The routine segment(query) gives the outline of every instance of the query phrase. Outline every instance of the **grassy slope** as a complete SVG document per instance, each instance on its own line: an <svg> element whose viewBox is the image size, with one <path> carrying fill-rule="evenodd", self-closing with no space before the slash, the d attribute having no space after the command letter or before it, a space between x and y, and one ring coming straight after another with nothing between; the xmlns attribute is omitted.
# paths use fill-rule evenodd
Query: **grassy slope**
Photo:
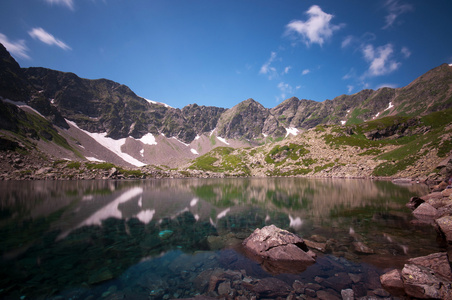
<svg viewBox="0 0 452 300"><path fill-rule="evenodd" d="M397 116L387 117L359 124L343 126L320 126L305 132L297 137L251 149L217 148L193 161L189 169L239 175L286 176L298 175L319 176L339 175L350 172L352 166L361 170L354 173L363 176L414 176L425 175L433 170L438 162L451 153L452 149L452 108L444 111L432 113L423 117L403 117ZM388 137L372 140L367 137L373 132L384 132L391 129L397 133Z"/></svg>

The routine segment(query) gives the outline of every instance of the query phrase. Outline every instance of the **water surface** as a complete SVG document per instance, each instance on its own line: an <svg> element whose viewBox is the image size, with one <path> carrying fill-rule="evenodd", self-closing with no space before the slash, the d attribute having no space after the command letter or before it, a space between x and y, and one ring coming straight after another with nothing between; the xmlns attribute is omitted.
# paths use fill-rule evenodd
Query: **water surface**
<svg viewBox="0 0 452 300"><path fill-rule="evenodd" d="M364 180L283 178L263 178L259 179L181 179L130 181L62 181L0 182L0 249L1 253L0 298L11 299L41 299L56 298L88 299L105 298L164 299L192 297L207 291L201 282L206 270L215 269L239 271L250 278L276 277L292 285L295 280L321 285L345 273L356 279L347 286L327 286L331 291L359 286L362 294L379 287L376 279L381 273L391 268L401 268L408 258L440 251L435 231L429 226L417 227L410 223L412 215L405 205L411 196L425 194L429 191L422 185L395 185L391 182ZM306 239L327 246L318 253L317 263L303 271L274 272L243 255L241 243L253 230L271 224L289 230ZM365 246L365 251L357 249L356 243Z"/></svg>

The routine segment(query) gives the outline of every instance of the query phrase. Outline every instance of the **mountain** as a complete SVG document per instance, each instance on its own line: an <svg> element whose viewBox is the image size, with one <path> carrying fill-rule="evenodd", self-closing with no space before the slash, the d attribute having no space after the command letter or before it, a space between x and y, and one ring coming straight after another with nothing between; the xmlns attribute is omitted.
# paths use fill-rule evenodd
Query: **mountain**
<svg viewBox="0 0 452 300"><path fill-rule="evenodd" d="M452 107L452 67L444 64L429 71L404 88L382 88L375 91L367 89L352 95L343 95L321 102L291 97L273 108L266 108L253 99L248 99L229 109L192 104L180 109L144 99L122 84L106 79L89 80L81 78L74 74L42 68L21 68L0 43L0 110L0 138L10 151L18 147L31 151L39 151L46 160L64 159L86 161L104 161L127 167L140 167L146 165L165 165L169 167L179 167L219 146L225 146L234 148L251 147L282 140L319 126L352 126L390 116L413 117L426 116L432 113L446 110ZM365 133L373 138L380 134Z"/></svg>

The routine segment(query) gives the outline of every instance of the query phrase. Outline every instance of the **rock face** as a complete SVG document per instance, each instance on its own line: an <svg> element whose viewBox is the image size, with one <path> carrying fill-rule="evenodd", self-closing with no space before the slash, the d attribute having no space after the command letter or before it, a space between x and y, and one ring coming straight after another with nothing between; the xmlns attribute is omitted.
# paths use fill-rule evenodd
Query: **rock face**
<svg viewBox="0 0 452 300"><path fill-rule="evenodd" d="M402 296L405 294L411 297L426 299L452 299L452 273L448 258L447 253L435 253L430 255L411 259L407 262L402 270L393 270L382 275L380 279L382 286L389 292L395 295Z"/></svg>
<svg viewBox="0 0 452 300"><path fill-rule="evenodd" d="M272 273L288 273L299 272L315 262L315 254L308 249L302 238L285 230L283 230L273 225L270 225L254 231L248 238L243 241L243 245L247 253L253 258L263 265L266 270Z"/></svg>

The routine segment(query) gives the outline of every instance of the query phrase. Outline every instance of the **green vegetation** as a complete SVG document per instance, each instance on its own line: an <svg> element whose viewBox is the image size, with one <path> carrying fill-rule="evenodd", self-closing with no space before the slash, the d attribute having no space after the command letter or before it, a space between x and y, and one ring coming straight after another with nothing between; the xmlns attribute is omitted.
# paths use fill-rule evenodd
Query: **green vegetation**
<svg viewBox="0 0 452 300"><path fill-rule="evenodd" d="M188 168L194 170L199 170L215 172L222 173L230 173L247 176L250 172L245 160L245 153L243 152L237 151L233 148L229 147L217 147L211 151L195 159L193 164Z"/></svg>
<svg viewBox="0 0 452 300"><path fill-rule="evenodd" d="M373 149L369 149L363 152L358 154L358 156L367 156L365 155L373 156L377 155L383 152L383 150L375 148L371 148Z"/></svg>
<svg viewBox="0 0 452 300"><path fill-rule="evenodd" d="M328 168L335 166L335 163L333 162L331 163L330 163L320 166L316 166L314 169L314 173L317 173Z"/></svg>
<svg viewBox="0 0 452 300"><path fill-rule="evenodd" d="M134 170L124 169L120 168L119 171L122 174L127 177L131 177L140 178L145 175L141 170Z"/></svg>
<svg viewBox="0 0 452 300"><path fill-rule="evenodd" d="M270 164L274 164L278 166L284 163L289 159L296 161L301 157L310 152L303 145L291 143L288 145L281 146L277 145L265 156L265 161Z"/></svg>
<svg viewBox="0 0 452 300"><path fill-rule="evenodd" d="M81 164L80 162L74 161L73 162L69 162L67 165L67 168L78 169L80 168Z"/></svg>
<svg viewBox="0 0 452 300"><path fill-rule="evenodd" d="M348 125L355 124L359 124L364 122L362 118L358 117L370 111L369 109L365 109L355 108L351 113L349 119L348 119L346 124Z"/></svg>
<svg viewBox="0 0 452 300"><path fill-rule="evenodd" d="M102 163L86 163L86 167L89 169L97 169L108 170L114 167L117 167L114 164L105 162L100 162Z"/></svg>

